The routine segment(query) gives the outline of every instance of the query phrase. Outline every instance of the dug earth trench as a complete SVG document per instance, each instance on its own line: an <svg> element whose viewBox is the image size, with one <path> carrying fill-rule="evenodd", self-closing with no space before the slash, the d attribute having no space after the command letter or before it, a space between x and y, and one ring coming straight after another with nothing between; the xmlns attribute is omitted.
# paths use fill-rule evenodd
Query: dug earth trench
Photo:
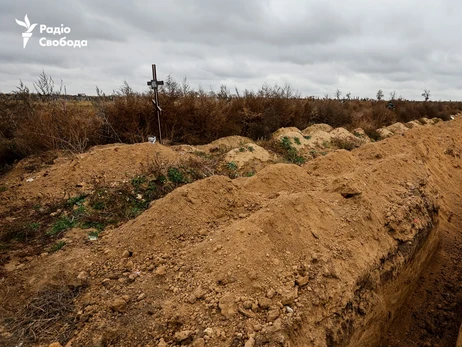
<svg viewBox="0 0 462 347"><path fill-rule="evenodd" d="M352 151L340 150L315 159L301 166L286 164L269 165L251 177L232 179L222 176L213 176L178 188L163 198L153 202L149 208L135 219L115 229L101 233L99 239L91 241L76 228L68 232L66 246L57 252L31 257L19 266L11 265L4 273L0 289L0 345L46 345L56 341L71 346L443 346L455 345L462 316L461 304L462 148L462 118L452 121L419 127L376 143L368 143ZM48 317L35 307L52 312L59 310L64 320L51 326L41 325Z"/></svg>

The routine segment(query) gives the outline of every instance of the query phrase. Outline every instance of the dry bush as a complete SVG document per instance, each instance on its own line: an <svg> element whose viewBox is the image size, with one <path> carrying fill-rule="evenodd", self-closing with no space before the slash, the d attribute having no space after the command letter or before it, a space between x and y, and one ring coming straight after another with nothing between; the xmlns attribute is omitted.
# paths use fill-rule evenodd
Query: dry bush
<svg viewBox="0 0 462 347"><path fill-rule="evenodd" d="M36 295L27 305L19 310L11 321L10 328L16 341L32 341L36 342L43 341L60 341L63 345L71 338L75 324L74 301L79 292L79 289L71 289L64 285L50 287L39 292Z"/></svg>
<svg viewBox="0 0 462 347"><path fill-rule="evenodd" d="M83 109L72 105L66 105L66 101L58 101L51 103L36 105L33 112L27 119L23 119L16 129L15 137L17 146L22 153L33 154L48 150L59 150L57 149L69 150L73 152L83 152L91 145L98 144L98 131L101 123L95 115L94 110Z"/></svg>
<svg viewBox="0 0 462 347"><path fill-rule="evenodd" d="M162 136L171 143L204 144L225 136L240 135L259 140L269 139L272 133L281 127L297 126L300 130L314 123L326 123L336 127L344 127L350 130L360 126L373 138L376 129L399 121L404 123L414 119L439 117L445 120L462 110L462 102L445 102L393 100L396 110L389 110L385 101L350 99L302 98L288 86L271 86L265 85L256 91L231 92L223 85L218 92L207 92L202 89L194 90L185 79L181 84L169 76L159 91L160 104L163 110L162 119ZM14 96L14 100L0 101L0 171L14 160L31 154L52 149L65 149L73 151L82 151L93 145L118 142L133 143L146 141L149 135L158 135L157 117L152 106L152 92L137 93L126 83L109 98L98 90L98 97L93 98L94 102L87 105L77 102L66 102L62 95L55 95L50 88L44 88L38 97L21 84ZM45 85L51 80L42 74L39 80Z"/></svg>

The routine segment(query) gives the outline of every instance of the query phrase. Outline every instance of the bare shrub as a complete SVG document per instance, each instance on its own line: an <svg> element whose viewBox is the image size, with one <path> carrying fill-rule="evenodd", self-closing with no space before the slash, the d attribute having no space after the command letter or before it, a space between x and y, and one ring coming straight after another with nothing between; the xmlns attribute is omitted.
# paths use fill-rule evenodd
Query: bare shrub
<svg viewBox="0 0 462 347"><path fill-rule="evenodd" d="M37 293L27 305L19 310L10 324L15 337L18 341L22 340L38 342L41 341L60 341L63 345L69 340L72 335L75 323L74 310L74 299L78 294L78 290L72 290L63 284L58 286L52 286Z"/></svg>
<svg viewBox="0 0 462 347"><path fill-rule="evenodd" d="M268 140L273 132L282 127L297 126L300 130L314 123L326 123L336 127L344 127L350 130L361 126L370 136L378 128L400 121L404 123L414 119L439 117L445 120L462 110L462 102L407 101L401 98L395 99L392 92L394 109L388 109L386 101L354 98L342 99L339 91L336 99L311 97L303 98L288 85L265 85L256 91L231 91L225 86L220 86L219 91L206 92L203 88L193 89L185 78L181 83L168 76L159 92L160 103L162 107L162 133L169 143L205 144L224 136L237 135L246 136L256 140ZM58 89L51 78L43 72L34 84L37 94L31 94L22 81L12 98L0 99L0 169L5 168L15 160L28 155L52 149L64 149L78 152L83 151L93 145L119 142L130 143L145 142L148 136L158 134L157 118L152 105L152 92L137 93L125 82L113 95L107 96L97 88L98 96L92 98L92 102L70 102L63 92L62 82Z"/></svg>

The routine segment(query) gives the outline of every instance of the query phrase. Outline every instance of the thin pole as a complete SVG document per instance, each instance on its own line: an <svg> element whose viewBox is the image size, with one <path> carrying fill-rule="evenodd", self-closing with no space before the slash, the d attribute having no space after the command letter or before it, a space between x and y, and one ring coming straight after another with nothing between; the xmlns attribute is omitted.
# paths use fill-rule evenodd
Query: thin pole
<svg viewBox="0 0 462 347"><path fill-rule="evenodd" d="M159 107L158 92L158 86L156 85L154 89L154 96L155 106L157 114L159 131L159 143L163 144L162 143L162 138L161 129L160 114L161 112ZM152 64L152 69L153 81L157 81L157 75L156 68L156 64Z"/></svg>

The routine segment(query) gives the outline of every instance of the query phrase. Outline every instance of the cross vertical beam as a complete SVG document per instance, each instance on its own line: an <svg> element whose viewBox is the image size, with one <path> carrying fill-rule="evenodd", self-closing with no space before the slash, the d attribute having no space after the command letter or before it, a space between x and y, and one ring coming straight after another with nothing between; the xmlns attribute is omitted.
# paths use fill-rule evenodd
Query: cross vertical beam
<svg viewBox="0 0 462 347"><path fill-rule="evenodd" d="M156 64L152 64L152 74L153 78L152 80L147 82L147 85L151 87L154 91L154 98L152 101L154 106L156 110L158 122L159 132L159 143L163 144L162 143L161 124L160 118L162 110L159 104L158 93L158 87L159 85L163 85L165 83L162 81L158 81L157 78Z"/></svg>

